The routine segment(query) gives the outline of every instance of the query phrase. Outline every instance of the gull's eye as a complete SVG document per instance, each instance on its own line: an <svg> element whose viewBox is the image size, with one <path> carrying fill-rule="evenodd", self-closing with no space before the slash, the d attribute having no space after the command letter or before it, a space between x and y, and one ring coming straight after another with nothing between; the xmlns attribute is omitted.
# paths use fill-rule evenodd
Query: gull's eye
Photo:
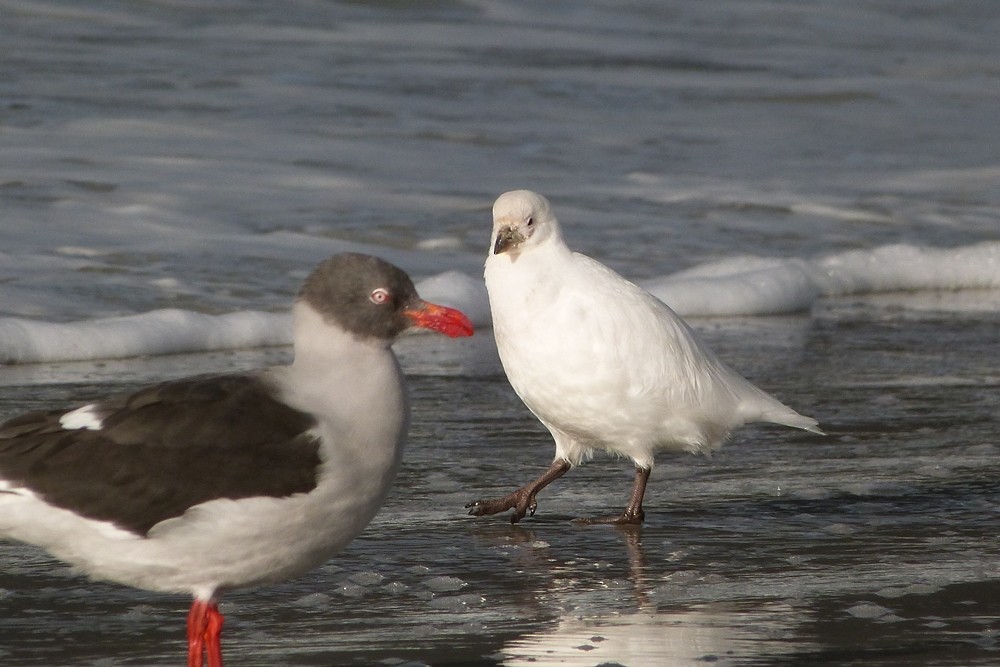
<svg viewBox="0 0 1000 667"><path fill-rule="evenodd" d="M387 303L390 299L390 292L384 288L377 288L368 296L371 302L377 305L381 305Z"/></svg>
<svg viewBox="0 0 1000 667"><path fill-rule="evenodd" d="M526 222L526 226L528 227L532 227L534 223L534 221L533 217L529 217Z"/></svg>

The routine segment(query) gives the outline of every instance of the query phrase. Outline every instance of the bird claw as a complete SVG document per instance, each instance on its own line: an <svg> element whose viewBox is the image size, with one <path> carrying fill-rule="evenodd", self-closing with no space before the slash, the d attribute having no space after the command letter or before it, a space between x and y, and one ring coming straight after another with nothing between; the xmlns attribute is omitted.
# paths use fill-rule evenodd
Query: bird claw
<svg viewBox="0 0 1000 667"><path fill-rule="evenodd" d="M485 500L476 500L465 505L465 508L469 510L468 514L471 516L484 516L495 513L495 511L490 511L488 504L491 501Z"/></svg>
<svg viewBox="0 0 1000 667"><path fill-rule="evenodd" d="M499 513L511 508L515 504L507 502L507 497L496 499L482 499L471 502L465 505L465 508L469 510L468 514L472 516L486 516Z"/></svg>
<svg viewBox="0 0 1000 667"><path fill-rule="evenodd" d="M579 525L617 525L621 526L640 525L644 522L644 512L641 507L637 508L628 507L618 516L593 517L577 518L572 522Z"/></svg>
<svg viewBox="0 0 1000 667"><path fill-rule="evenodd" d="M514 492L519 498L514 511L511 517L511 523L514 524L518 522L526 516L534 517L537 507L537 502L533 494L525 497L524 493Z"/></svg>
<svg viewBox="0 0 1000 667"><path fill-rule="evenodd" d="M524 488L517 490L506 496L494 499L481 499L466 504L465 508L469 510L468 514L472 516L484 516L496 514L510 509L514 510L510 519L511 523L515 524L526 516L534 516L537 509L537 502L533 494L529 495Z"/></svg>

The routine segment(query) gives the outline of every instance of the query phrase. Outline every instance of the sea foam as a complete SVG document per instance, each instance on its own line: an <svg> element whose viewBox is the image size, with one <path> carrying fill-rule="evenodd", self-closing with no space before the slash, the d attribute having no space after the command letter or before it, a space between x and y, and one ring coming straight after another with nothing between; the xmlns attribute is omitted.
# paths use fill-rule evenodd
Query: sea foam
<svg viewBox="0 0 1000 667"><path fill-rule="evenodd" d="M697 266L679 273L640 282L643 286L683 316L761 316L808 311L818 299L845 295L924 290L1000 289L1000 240L953 248L931 248L902 244L825 255L810 259L786 258L736 257ZM54 323L23 318L0 318L0 363L6 364L111 358L284 345L291 343L291 323L288 314L243 311L220 315L209 315L177 309L168 309L127 316L62 323ZM479 329L490 324L488 298L481 279L459 271L447 271L417 282L417 290L429 300L463 310Z"/></svg>
<svg viewBox="0 0 1000 667"><path fill-rule="evenodd" d="M888 245L868 250L857 250L817 257L811 260L738 257L702 265L676 274L642 282L643 286L683 316L721 316L785 314L808 310L820 297L923 290L1000 289L1000 242L984 242L978 244L948 249L936 249L903 244Z"/></svg>
<svg viewBox="0 0 1000 667"><path fill-rule="evenodd" d="M289 315L257 312L239 312L214 316L176 309L163 309L135 315L67 323L55 323L16 318L0 318L0 364L96 359L107 359L186 352L282 345L289 343L291 338L291 323Z"/></svg>

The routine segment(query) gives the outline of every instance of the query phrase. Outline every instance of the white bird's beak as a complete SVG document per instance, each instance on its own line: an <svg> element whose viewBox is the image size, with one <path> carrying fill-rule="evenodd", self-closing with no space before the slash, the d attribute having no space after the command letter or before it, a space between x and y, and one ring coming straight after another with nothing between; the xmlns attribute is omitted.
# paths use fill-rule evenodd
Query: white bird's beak
<svg viewBox="0 0 1000 667"><path fill-rule="evenodd" d="M517 247L527 239L516 226L511 225L507 225L500 228L497 232L493 247L493 254L498 255Z"/></svg>

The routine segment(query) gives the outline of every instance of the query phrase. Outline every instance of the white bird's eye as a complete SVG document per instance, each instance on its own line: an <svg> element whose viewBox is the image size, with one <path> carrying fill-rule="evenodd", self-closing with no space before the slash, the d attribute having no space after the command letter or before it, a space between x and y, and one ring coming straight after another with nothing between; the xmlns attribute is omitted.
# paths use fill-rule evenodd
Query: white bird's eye
<svg viewBox="0 0 1000 667"><path fill-rule="evenodd" d="M389 291L383 288L377 288L372 291L369 297L371 302L378 305L382 305L390 300L390 295Z"/></svg>
<svg viewBox="0 0 1000 667"><path fill-rule="evenodd" d="M533 217L529 217L526 222L526 226L530 227L533 226L534 222L534 221Z"/></svg>

